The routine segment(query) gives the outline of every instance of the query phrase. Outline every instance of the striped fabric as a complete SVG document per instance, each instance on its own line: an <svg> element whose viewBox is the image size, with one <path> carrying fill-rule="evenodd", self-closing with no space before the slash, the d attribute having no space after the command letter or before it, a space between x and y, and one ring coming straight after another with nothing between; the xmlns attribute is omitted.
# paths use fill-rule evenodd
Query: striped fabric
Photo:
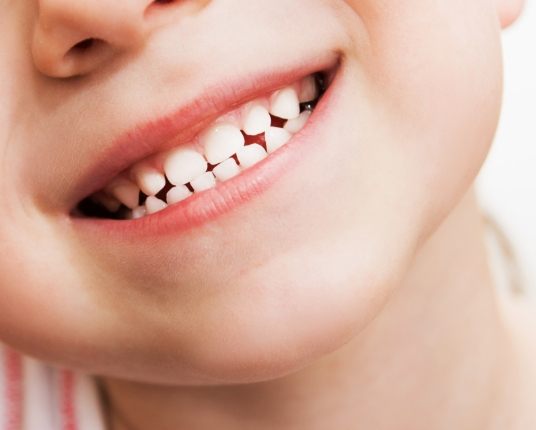
<svg viewBox="0 0 536 430"><path fill-rule="evenodd" d="M100 405L96 383L92 377L88 375L47 365L32 358L23 355L7 346L0 344L0 430L105 430L103 415Z"/></svg>

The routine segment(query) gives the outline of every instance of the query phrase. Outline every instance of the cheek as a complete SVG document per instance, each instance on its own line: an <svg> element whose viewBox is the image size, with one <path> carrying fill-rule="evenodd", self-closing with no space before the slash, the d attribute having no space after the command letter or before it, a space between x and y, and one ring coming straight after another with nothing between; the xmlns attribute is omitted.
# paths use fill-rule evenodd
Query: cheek
<svg viewBox="0 0 536 430"><path fill-rule="evenodd" d="M498 119L502 87L502 71L498 25L494 12L488 3L483 1L463 2L456 0L448 2L433 2L423 7L422 2L408 0L401 2L364 2L362 18L369 35L369 45L363 57L358 60L370 86L372 105L370 119L375 141L384 142L384 151L394 153L405 166L416 190L421 190L430 210L436 214L436 222L450 209L471 184L485 157L492 141ZM381 4L389 9L380 12Z"/></svg>

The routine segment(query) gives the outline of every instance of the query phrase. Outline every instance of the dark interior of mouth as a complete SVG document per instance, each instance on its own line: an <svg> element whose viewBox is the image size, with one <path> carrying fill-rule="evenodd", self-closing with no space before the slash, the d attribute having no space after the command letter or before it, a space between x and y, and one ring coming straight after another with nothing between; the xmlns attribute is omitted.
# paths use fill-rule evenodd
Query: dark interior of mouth
<svg viewBox="0 0 536 430"><path fill-rule="evenodd" d="M72 214L77 217L98 218L121 220L127 219L131 210L122 204L118 210L114 212L107 209L102 204L98 203L88 196L77 205ZM300 112L309 111L313 111L316 106L328 88L328 76L322 72L314 73L315 80L319 91L319 95L315 100L303 103L300 103ZM266 144L264 138L264 134L253 136L249 136L242 132L245 138L245 145L259 144L266 150ZM283 128L287 120L271 115L271 126ZM165 201L166 193L174 186L166 180L166 186L155 196ZM143 205L148 196L140 191L139 198L139 205ZM215 166L209 165L208 171L212 171ZM187 185L190 191L194 191L189 183ZM238 162L237 155L232 156Z"/></svg>

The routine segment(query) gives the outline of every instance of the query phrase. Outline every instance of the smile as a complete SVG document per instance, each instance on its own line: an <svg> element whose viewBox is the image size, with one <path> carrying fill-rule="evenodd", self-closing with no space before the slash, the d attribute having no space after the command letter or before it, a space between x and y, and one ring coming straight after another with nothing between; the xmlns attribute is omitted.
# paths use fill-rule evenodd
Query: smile
<svg viewBox="0 0 536 430"><path fill-rule="evenodd" d="M327 88L326 75L320 72L306 76L299 81L244 104L218 118L189 142L150 156L134 164L122 172L101 189L78 203L75 213L78 217L120 220L134 220L150 216L213 188L222 183L242 174L289 143L306 125Z"/></svg>

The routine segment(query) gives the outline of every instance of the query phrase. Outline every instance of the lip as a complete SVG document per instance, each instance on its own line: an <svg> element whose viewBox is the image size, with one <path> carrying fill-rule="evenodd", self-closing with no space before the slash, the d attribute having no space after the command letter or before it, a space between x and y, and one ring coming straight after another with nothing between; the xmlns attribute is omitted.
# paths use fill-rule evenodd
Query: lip
<svg viewBox="0 0 536 430"><path fill-rule="evenodd" d="M116 175L136 162L159 151L163 151L189 141L215 119L248 101L267 94L319 71L328 71L330 75L330 84L304 128L299 132L284 146L265 159L230 180L217 184L214 188L194 195L161 211L136 220L117 220L68 216L69 220L78 228L88 229L107 234L150 236L183 231L210 221L257 196L267 189L304 157L302 146L307 145L310 151L315 142L315 130L323 122L321 118L328 114L332 99L336 96L342 68L339 57L331 54L315 62L281 71L269 71L246 80L237 79L232 82L205 91L201 97L156 120L137 126L118 138L108 151L99 158L74 193L73 201L77 202L100 189Z"/></svg>

